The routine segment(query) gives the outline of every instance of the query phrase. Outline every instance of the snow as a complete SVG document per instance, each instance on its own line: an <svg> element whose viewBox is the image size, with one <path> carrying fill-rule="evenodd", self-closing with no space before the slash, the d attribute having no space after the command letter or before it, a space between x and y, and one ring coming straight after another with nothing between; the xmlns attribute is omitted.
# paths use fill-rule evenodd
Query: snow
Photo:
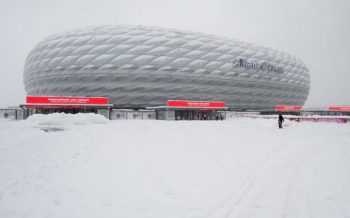
<svg viewBox="0 0 350 218"><path fill-rule="evenodd" d="M86 114L71 114L59 113L55 113L49 115L37 114L30 116L27 120L23 121L25 123L30 125L43 126L57 126L78 125L100 124L105 124L109 122L110 121L103 116L99 114L88 113Z"/></svg>
<svg viewBox="0 0 350 218"><path fill-rule="evenodd" d="M211 218L232 217L350 217L350 124L329 123L297 122L286 120L283 129L278 129L276 120L240 118L223 121L189 121L119 120L103 122L99 124L101 120L97 115L59 115L36 115L25 121L0 120L0 217L52 218L95 217L152 218L207 217ZM44 132L39 128L48 125L64 127L66 131L52 132ZM85 125L77 125L79 119L85 120Z"/></svg>

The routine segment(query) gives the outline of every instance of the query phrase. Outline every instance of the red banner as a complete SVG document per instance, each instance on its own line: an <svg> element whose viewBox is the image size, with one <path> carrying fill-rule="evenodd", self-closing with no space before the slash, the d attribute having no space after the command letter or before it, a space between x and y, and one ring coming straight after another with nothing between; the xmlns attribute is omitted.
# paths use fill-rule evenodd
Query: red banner
<svg viewBox="0 0 350 218"><path fill-rule="evenodd" d="M329 107L329 110L344 111L350 111L350 107Z"/></svg>
<svg viewBox="0 0 350 218"><path fill-rule="evenodd" d="M26 108L44 109L80 109L84 106L80 105L26 105Z"/></svg>
<svg viewBox="0 0 350 218"><path fill-rule="evenodd" d="M225 107L225 102L207 102L189 101L177 101L169 100L168 102L168 106L177 107L198 107L202 108L213 107Z"/></svg>
<svg viewBox="0 0 350 218"><path fill-rule="evenodd" d="M27 103L46 104L108 104L108 98L96 98L76 97L47 97L31 96L27 96L26 101Z"/></svg>
<svg viewBox="0 0 350 218"><path fill-rule="evenodd" d="M301 110L301 106L276 106L276 110Z"/></svg>

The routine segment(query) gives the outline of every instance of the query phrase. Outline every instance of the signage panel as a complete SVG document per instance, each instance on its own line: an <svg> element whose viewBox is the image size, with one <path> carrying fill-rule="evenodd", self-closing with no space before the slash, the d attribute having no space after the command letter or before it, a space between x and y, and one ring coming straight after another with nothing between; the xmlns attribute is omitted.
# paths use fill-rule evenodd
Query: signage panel
<svg viewBox="0 0 350 218"><path fill-rule="evenodd" d="M225 107L225 102L208 102L190 101L182 101L168 100L168 106L177 107L198 107L202 108L213 107Z"/></svg>
<svg viewBox="0 0 350 218"><path fill-rule="evenodd" d="M350 107L329 107L329 110L346 111L350 111Z"/></svg>
<svg viewBox="0 0 350 218"><path fill-rule="evenodd" d="M301 106L276 106L276 110L301 110Z"/></svg>
<svg viewBox="0 0 350 218"><path fill-rule="evenodd" d="M280 73L284 74L284 68L280 67L278 67L270 63L264 61L260 62L253 62L243 58L234 58L234 59L230 61L236 66L245 68L250 69L256 69L264 71Z"/></svg>
<svg viewBox="0 0 350 218"><path fill-rule="evenodd" d="M84 106L80 105L26 105L26 108L45 109L80 109Z"/></svg>
<svg viewBox="0 0 350 218"><path fill-rule="evenodd" d="M52 97L34 96L27 96L26 101L28 103L47 104L93 104L108 104L108 98L97 98L77 97Z"/></svg>

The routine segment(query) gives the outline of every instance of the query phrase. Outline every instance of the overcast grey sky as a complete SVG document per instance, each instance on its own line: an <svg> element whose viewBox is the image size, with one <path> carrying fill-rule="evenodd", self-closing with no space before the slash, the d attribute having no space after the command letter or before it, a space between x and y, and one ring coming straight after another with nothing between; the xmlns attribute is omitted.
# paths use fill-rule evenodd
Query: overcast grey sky
<svg viewBox="0 0 350 218"><path fill-rule="evenodd" d="M0 107L14 106L25 102L25 93L23 83L23 69L26 56L38 42L50 35L73 28L96 25L108 25L123 24L155 26L200 32L242 40L280 50L298 57L308 66L311 76L311 90L305 106L350 106L350 94L349 90L350 72L349 66L350 58L350 0L204 0L56 0L0 0Z"/></svg>

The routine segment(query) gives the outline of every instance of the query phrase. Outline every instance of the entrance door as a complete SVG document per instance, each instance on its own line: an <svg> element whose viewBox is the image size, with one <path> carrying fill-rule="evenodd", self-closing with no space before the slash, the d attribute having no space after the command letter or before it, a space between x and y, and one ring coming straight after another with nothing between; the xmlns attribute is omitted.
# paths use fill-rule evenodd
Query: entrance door
<svg viewBox="0 0 350 218"><path fill-rule="evenodd" d="M224 120L225 118L225 112L219 111L221 112L217 112L218 114L218 119L220 120Z"/></svg>
<svg viewBox="0 0 350 218"><path fill-rule="evenodd" d="M188 111L188 119L191 120L195 120L195 111Z"/></svg>
<svg viewBox="0 0 350 218"><path fill-rule="evenodd" d="M188 111L175 111L175 120L187 120L188 118Z"/></svg>
<svg viewBox="0 0 350 218"><path fill-rule="evenodd" d="M199 112L197 111L193 111L193 120L199 120L200 119L199 114Z"/></svg>
<svg viewBox="0 0 350 218"><path fill-rule="evenodd" d="M217 111L202 111L186 110L182 110L180 111L175 111L175 120L216 120L217 117L218 119L219 121L221 117L221 113Z"/></svg>

